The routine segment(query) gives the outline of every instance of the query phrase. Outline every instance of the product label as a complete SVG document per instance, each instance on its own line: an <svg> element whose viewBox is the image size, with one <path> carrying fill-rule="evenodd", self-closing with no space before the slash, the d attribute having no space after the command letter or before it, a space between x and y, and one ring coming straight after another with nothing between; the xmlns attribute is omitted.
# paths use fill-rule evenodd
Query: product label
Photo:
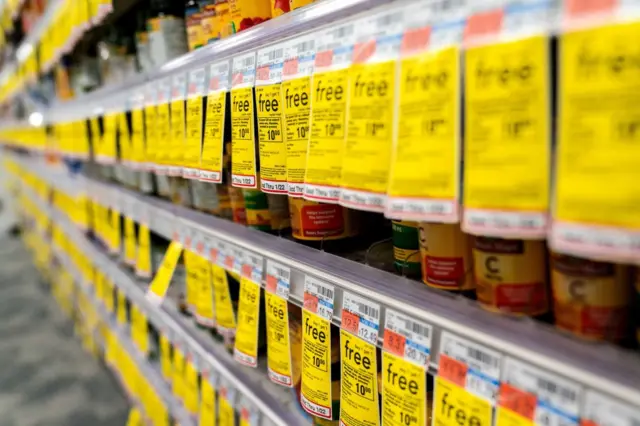
<svg viewBox="0 0 640 426"><path fill-rule="evenodd" d="M206 72L205 68L199 68L189 72L189 79L187 97L186 134L186 147L184 151L184 164L183 177L188 178L197 178L199 174L201 149L202 148L203 126L203 96L205 92L205 82Z"/></svg>
<svg viewBox="0 0 640 426"><path fill-rule="evenodd" d="M304 77L299 79L289 80L282 83L282 96L285 125L286 143L286 172L289 196L296 197L302 197L304 188L304 179L309 132L310 106L310 77Z"/></svg>
<svg viewBox="0 0 640 426"><path fill-rule="evenodd" d="M170 150L168 154L169 172L170 175L176 175L181 174L181 169L183 165L186 140L186 108L185 101L187 85L187 81L186 74L178 74L173 77L172 82L171 102L170 106L171 122L171 139Z"/></svg>
<svg viewBox="0 0 640 426"><path fill-rule="evenodd" d="M313 415L327 419L332 419L333 414L332 409L331 357L331 325L329 321L303 308L302 315L303 327L301 392L300 401L303 409Z"/></svg>
<svg viewBox="0 0 640 426"><path fill-rule="evenodd" d="M573 425L579 425L579 403L581 395L580 387L574 383L521 362L507 358L505 364L505 374L500 388L496 418L496 425L503 426L515 426L540 424L556 426Z"/></svg>
<svg viewBox="0 0 640 426"><path fill-rule="evenodd" d="M216 415L217 411L216 394L216 390L211 377L208 372L203 372L200 388L201 395L199 416L198 417L200 426L212 425L216 425Z"/></svg>
<svg viewBox="0 0 640 426"><path fill-rule="evenodd" d="M211 328L215 327L215 318L214 297L212 271L212 266L208 260L198 255L197 257L200 269L200 275L198 297L197 302L196 319L199 324Z"/></svg>
<svg viewBox="0 0 640 426"><path fill-rule="evenodd" d="M385 351L403 359L414 363L426 370L429 366L431 345L432 327L417 321L403 314L387 308L385 318L386 322L385 326L383 348Z"/></svg>
<svg viewBox="0 0 640 426"><path fill-rule="evenodd" d="M163 301L168 289L179 259L182 253L183 245L175 241L170 243L170 244L159 268L147 291L146 297L153 302L159 304Z"/></svg>
<svg viewBox="0 0 640 426"><path fill-rule="evenodd" d="M279 83L270 85L256 87L257 115L258 125L261 183L261 189L268 193L287 193L286 179L287 175L286 162L287 157L282 128L282 118L283 114L281 100L281 87Z"/></svg>
<svg viewBox="0 0 640 426"><path fill-rule="evenodd" d="M232 303L230 296L228 283L225 270L220 265L212 265L212 276L215 301L215 305L216 325L218 332L224 336L228 336L235 333L236 325L236 319Z"/></svg>
<svg viewBox="0 0 640 426"><path fill-rule="evenodd" d="M228 60L223 62L211 65L209 69L209 90L207 100L204 136L201 159L201 168L199 176L200 180L218 183L222 183L223 153L227 101L227 93L230 82L230 65Z"/></svg>
<svg viewBox="0 0 640 426"><path fill-rule="evenodd" d="M238 56L233 59L231 101L232 139L232 185L237 187L257 189L257 180L256 176L257 166L254 123L254 102L253 87L255 80L256 54L254 52Z"/></svg>
<svg viewBox="0 0 640 426"><path fill-rule="evenodd" d="M628 43L640 31L640 23L634 22L566 33L562 37L560 43L560 66L559 105L560 127L556 177L554 223L550 244L554 250L581 256L594 256L598 258L622 262L632 262L640 259L640 234L636 231L640 226L638 221L637 188L634 184L640 172L634 159L640 155L639 137L640 93L636 88L637 78L636 67L637 51L634 43Z"/></svg>
<svg viewBox="0 0 640 426"><path fill-rule="evenodd" d="M426 373L424 368L385 351L382 354L382 423L386 426L417 426L426 424L426 402L427 398L426 387Z"/></svg>
<svg viewBox="0 0 640 426"><path fill-rule="evenodd" d="M289 340L289 322L288 315L287 300L268 291L265 293L266 311L267 341L268 357L268 373L270 380L278 384L289 387L293 387L291 368L291 354Z"/></svg>
<svg viewBox="0 0 640 426"><path fill-rule="evenodd" d="M238 309L238 320L234 352L234 359L242 364L253 367L257 366L258 337L259 323L260 301L261 290L260 285L251 280L242 276L240 283L240 295Z"/></svg>
<svg viewBox="0 0 640 426"><path fill-rule="evenodd" d="M162 174L167 172L167 166L169 159L169 155L171 148L171 140L172 134L171 129L171 113L170 109L171 83L170 79L164 79L159 82L158 99L158 104L156 108L157 139L156 142L156 172Z"/></svg>
<svg viewBox="0 0 640 426"><path fill-rule="evenodd" d="M581 426L603 426L607 425L616 426L623 426L640 424L640 410L636 407L630 405L617 400L612 399L596 391L587 390L581 412Z"/></svg>
<svg viewBox="0 0 640 426"><path fill-rule="evenodd" d="M136 254L137 249L136 244L136 238L134 221L130 217L126 216L124 220L124 241L124 255L126 263L131 266L135 265L136 261Z"/></svg>

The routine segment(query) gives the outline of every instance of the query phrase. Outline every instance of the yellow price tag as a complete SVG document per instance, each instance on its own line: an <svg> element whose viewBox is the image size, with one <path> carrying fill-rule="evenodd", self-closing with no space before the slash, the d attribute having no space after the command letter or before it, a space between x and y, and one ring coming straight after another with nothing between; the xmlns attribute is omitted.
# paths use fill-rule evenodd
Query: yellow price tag
<svg viewBox="0 0 640 426"><path fill-rule="evenodd" d="M104 116L104 132L101 141L101 145L100 154L97 161L104 163L113 163L115 160L117 151L116 134L118 122L118 114L114 113L109 113Z"/></svg>
<svg viewBox="0 0 640 426"><path fill-rule="evenodd" d="M106 308L109 313L114 313L115 309L114 292L114 286L110 278L104 277L103 280L103 289L104 303Z"/></svg>
<svg viewBox="0 0 640 426"><path fill-rule="evenodd" d="M129 413L129 415L127 421L127 426L143 426L141 413L140 412L136 407L132 407Z"/></svg>
<svg viewBox="0 0 640 426"><path fill-rule="evenodd" d="M110 243L109 248L112 253L116 253L120 251L121 244L120 221L120 216L119 212L112 208L110 215L110 221L111 223L109 229L110 236L108 240Z"/></svg>
<svg viewBox="0 0 640 426"><path fill-rule="evenodd" d="M117 320L120 325L125 326L127 325L128 319L127 305L127 301L126 297L122 291L118 290L117 293Z"/></svg>
<svg viewBox="0 0 640 426"><path fill-rule="evenodd" d="M219 333L225 336L235 333L236 325L236 319L230 295L228 282L225 270L220 266L216 264L212 264L212 278L214 290L215 304L216 325Z"/></svg>
<svg viewBox="0 0 640 426"><path fill-rule="evenodd" d="M145 143L144 138L145 134L144 123L144 113L142 109L138 108L131 111L132 134L131 135L131 160L137 168L143 163L144 159Z"/></svg>
<svg viewBox="0 0 640 426"><path fill-rule="evenodd" d="M124 252L125 256L125 262L133 267L136 264L137 250L136 238L134 221L129 217L125 217L124 228L125 234L124 238L125 238Z"/></svg>
<svg viewBox="0 0 640 426"><path fill-rule="evenodd" d="M196 302L197 304L199 286L200 272L197 255L189 250L184 250L185 278L185 299L188 311L192 314L196 314Z"/></svg>
<svg viewBox="0 0 640 426"><path fill-rule="evenodd" d="M242 364L253 367L257 367L258 337L261 289L260 285L247 278L242 277L240 283L240 295L238 309L238 320L234 352L234 359Z"/></svg>
<svg viewBox="0 0 640 426"><path fill-rule="evenodd" d="M256 169L257 171L254 126L254 106L253 87L232 89L231 96L232 154L231 158L232 166L232 185L236 187L249 188L257 188L257 182Z"/></svg>
<svg viewBox="0 0 640 426"><path fill-rule="evenodd" d="M220 395L219 402L218 422L218 426L236 426L235 412L232 405L228 400L224 393Z"/></svg>
<svg viewBox="0 0 640 426"><path fill-rule="evenodd" d="M170 382L172 381L173 374L172 357L172 347L170 342L167 337L162 333L159 338L160 350L161 371L164 379Z"/></svg>
<svg viewBox="0 0 640 426"><path fill-rule="evenodd" d="M200 157L202 144L203 126L203 100L201 96L197 96L187 99L187 117L186 130L187 134L186 147L184 151L184 164L189 170L186 177L197 177L197 172L200 167Z"/></svg>
<svg viewBox="0 0 640 426"><path fill-rule="evenodd" d="M170 243L170 244L159 268L147 291L147 297L151 300L159 304L163 301L166 294L183 249L183 247L181 243L174 241Z"/></svg>
<svg viewBox="0 0 640 426"><path fill-rule="evenodd" d="M118 115L118 120L120 156L124 163L127 164L131 162L132 158L132 149L130 133L128 124L127 119L126 113L123 112Z"/></svg>
<svg viewBox="0 0 640 426"><path fill-rule="evenodd" d="M136 275L140 277L147 278L151 277L151 251L150 232L148 226L141 223L138 229L138 243L136 261Z"/></svg>
<svg viewBox="0 0 640 426"><path fill-rule="evenodd" d="M208 260L198 256L199 260L201 273L199 283L199 287L196 310L196 319L199 324L211 328L215 326L214 294L213 289L212 267Z"/></svg>
<svg viewBox="0 0 640 426"><path fill-rule="evenodd" d="M187 391L185 377L185 356L182 350L178 346L173 346L173 356L172 365L173 369L172 382L174 396L180 401L184 403L186 398Z"/></svg>
<svg viewBox="0 0 640 426"><path fill-rule="evenodd" d="M464 424L482 426L491 426L493 420L491 403L485 399L470 393L464 389L437 375L435 382L434 406L433 419L433 426L459 426L462 418Z"/></svg>
<svg viewBox="0 0 640 426"><path fill-rule="evenodd" d="M426 388L426 369L383 350L382 357L382 423L386 426L426 425L426 406L427 397Z"/></svg>
<svg viewBox="0 0 640 426"><path fill-rule="evenodd" d="M285 132L286 136L286 173L289 196L302 197L304 190L304 178L306 167L307 148L310 134L309 129L310 107L310 77L304 77L282 82L282 96Z"/></svg>
<svg viewBox="0 0 640 426"><path fill-rule="evenodd" d="M185 102L182 98L177 100L172 100L170 105L171 123L171 142L168 157L169 166L176 168L180 168L184 159L183 153L184 153L186 142L186 119Z"/></svg>
<svg viewBox="0 0 640 426"><path fill-rule="evenodd" d="M268 291L265 292L266 317L268 361L268 374L271 381L278 384L289 387L293 387L292 372L291 352L289 338L289 325L287 300Z"/></svg>
<svg viewBox="0 0 640 426"><path fill-rule="evenodd" d="M223 91L217 91L208 93L206 108L206 114L200 166L200 179L206 181L217 183L222 182L223 157L223 151L225 127L226 103L227 93Z"/></svg>
<svg viewBox="0 0 640 426"><path fill-rule="evenodd" d="M303 309L302 314L303 325L301 394L300 399L303 409L311 414L332 421L334 414L332 403L331 361L331 325L329 321Z"/></svg>
<svg viewBox="0 0 640 426"><path fill-rule="evenodd" d="M259 141L260 173L260 182L262 191L269 193L287 193L287 151L283 136L281 97L281 83L255 87L257 105L256 110Z"/></svg>
<svg viewBox="0 0 640 426"><path fill-rule="evenodd" d="M185 408L193 415L197 415L199 411L200 397L200 391L198 375L198 372L191 355L187 359L185 367Z"/></svg>
<svg viewBox="0 0 640 426"><path fill-rule="evenodd" d="M147 164L153 164L156 162L158 138L158 130L157 107L154 105L147 105L144 110L144 124L145 134L144 157Z"/></svg>
<svg viewBox="0 0 640 426"><path fill-rule="evenodd" d="M216 425L216 407L216 395L215 388L209 379L204 374L201 383L201 398L199 416L199 426L207 426Z"/></svg>

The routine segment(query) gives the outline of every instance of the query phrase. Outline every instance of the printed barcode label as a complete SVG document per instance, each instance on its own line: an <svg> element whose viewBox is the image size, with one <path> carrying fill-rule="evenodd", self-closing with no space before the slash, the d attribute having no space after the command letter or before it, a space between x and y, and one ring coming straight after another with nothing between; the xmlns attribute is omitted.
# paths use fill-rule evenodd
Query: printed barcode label
<svg viewBox="0 0 640 426"><path fill-rule="evenodd" d="M375 21L376 27L386 27L400 23L402 23L404 15L402 11L398 11L396 12L378 17Z"/></svg>
<svg viewBox="0 0 640 426"><path fill-rule="evenodd" d="M423 337L426 339L431 339L431 334L430 336L431 329L429 326L425 326L416 322L408 320L405 320L404 323L405 330L409 330L413 333Z"/></svg>
<svg viewBox="0 0 640 426"><path fill-rule="evenodd" d="M277 49L266 53L266 60L269 61L274 61L283 57L284 53L284 49L283 48L279 48Z"/></svg>
<svg viewBox="0 0 640 426"><path fill-rule="evenodd" d="M326 298L333 300L333 290L322 286L320 286L316 288L316 295L321 295L325 297Z"/></svg>
<svg viewBox="0 0 640 426"><path fill-rule="evenodd" d="M299 55L300 55L308 51L314 50L315 42L314 40L310 40L298 44L294 46L294 51Z"/></svg>
<svg viewBox="0 0 640 426"><path fill-rule="evenodd" d="M348 25L344 26L330 30L329 34L336 39L338 39L353 36L354 34L354 27L353 23Z"/></svg>
<svg viewBox="0 0 640 426"><path fill-rule="evenodd" d="M224 62L224 63L213 65L212 68L216 68L215 69L218 74L228 74L229 70L229 64L228 62Z"/></svg>
<svg viewBox="0 0 640 426"><path fill-rule="evenodd" d="M334 302L334 289L332 285L325 283L310 276L305 276L304 293L304 308L312 312L329 320L331 320L333 316Z"/></svg>
<svg viewBox="0 0 640 426"><path fill-rule="evenodd" d="M208 88L209 92L227 91L230 83L229 72L229 61L224 61L224 62L213 64L209 67L209 86Z"/></svg>
<svg viewBox="0 0 640 426"><path fill-rule="evenodd" d="M425 368L428 367L430 360L432 327L391 309L387 309L385 316L385 327L383 348L387 351L403 357L407 360Z"/></svg>
<svg viewBox="0 0 640 426"><path fill-rule="evenodd" d="M290 288L290 269L271 260L267 260L266 275L266 290L288 300Z"/></svg>
<svg viewBox="0 0 640 426"><path fill-rule="evenodd" d="M575 391L571 389L564 387L559 386L555 383L549 380L542 378L537 378L537 385L539 389L542 389L549 393L557 395L569 401L576 401L577 395Z"/></svg>
<svg viewBox="0 0 640 426"><path fill-rule="evenodd" d="M495 367L499 367L499 359L481 350L472 347L468 347L467 352L468 356L473 359L482 363Z"/></svg>
<svg viewBox="0 0 640 426"><path fill-rule="evenodd" d="M376 344L379 331L379 323L380 309L379 305L353 294L348 293L344 293L343 301L342 322L342 328L373 344Z"/></svg>

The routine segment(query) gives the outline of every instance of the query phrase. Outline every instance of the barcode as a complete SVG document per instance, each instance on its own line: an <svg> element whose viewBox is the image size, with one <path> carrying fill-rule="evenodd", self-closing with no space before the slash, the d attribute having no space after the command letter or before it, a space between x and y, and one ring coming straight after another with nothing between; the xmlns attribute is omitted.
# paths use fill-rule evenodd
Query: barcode
<svg viewBox="0 0 640 426"><path fill-rule="evenodd" d="M283 56L283 48L281 48L268 52L267 56L267 60L270 61L271 61L282 58Z"/></svg>
<svg viewBox="0 0 640 426"><path fill-rule="evenodd" d="M467 353L469 357L474 359L482 363L490 365L494 367L498 367L498 359L480 350L474 348L468 347L467 349Z"/></svg>
<svg viewBox="0 0 640 426"><path fill-rule="evenodd" d="M391 14L382 16L377 18L376 21L376 26L379 27L385 27L396 24L401 22L403 18L403 12L396 12Z"/></svg>
<svg viewBox="0 0 640 426"><path fill-rule="evenodd" d="M456 9L461 10L465 3L465 0L441 0L443 1L433 3L432 8L432 12L445 12Z"/></svg>
<svg viewBox="0 0 640 426"><path fill-rule="evenodd" d="M354 31L354 26L352 25L348 25L333 30L329 33L332 37L336 39L340 39L352 35Z"/></svg>
<svg viewBox="0 0 640 426"><path fill-rule="evenodd" d="M272 267L275 271L277 276L283 278L283 279L288 281L289 279L289 271L283 268L276 266Z"/></svg>
<svg viewBox="0 0 640 426"><path fill-rule="evenodd" d="M333 294L333 290L322 286L316 286L317 288L318 294L323 296L331 300L333 300L334 295Z"/></svg>
<svg viewBox="0 0 640 426"><path fill-rule="evenodd" d="M359 313L364 315L369 316L375 319L379 319L379 309L372 307L360 302L356 302L357 305L357 309Z"/></svg>
<svg viewBox="0 0 640 426"><path fill-rule="evenodd" d="M314 49L315 40L310 40L297 44L294 48L294 49L297 53L299 55L303 53Z"/></svg>
<svg viewBox="0 0 640 426"><path fill-rule="evenodd" d="M542 389L550 393L559 395L563 398L573 402L577 397L576 392L568 388L558 386L558 385L546 379L538 378L537 381L538 388Z"/></svg>
<svg viewBox="0 0 640 426"><path fill-rule="evenodd" d="M204 80L204 71L203 69L199 69L192 72L190 78L191 76L191 80L195 82L200 82Z"/></svg>
<svg viewBox="0 0 640 426"><path fill-rule="evenodd" d="M424 326L421 324L408 320L404 321L405 325L405 329L408 330L425 338L428 339L430 338L430 331L429 327Z"/></svg>
<svg viewBox="0 0 640 426"><path fill-rule="evenodd" d="M228 72L229 64L227 63L223 63L217 67L217 73L220 74L227 74Z"/></svg>

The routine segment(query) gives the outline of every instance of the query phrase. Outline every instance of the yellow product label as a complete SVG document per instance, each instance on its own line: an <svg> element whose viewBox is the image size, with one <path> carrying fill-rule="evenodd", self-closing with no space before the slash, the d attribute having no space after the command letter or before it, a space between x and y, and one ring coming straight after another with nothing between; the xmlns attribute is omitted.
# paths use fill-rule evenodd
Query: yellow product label
<svg viewBox="0 0 640 426"><path fill-rule="evenodd" d="M144 156L146 161L153 164L156 160L158 137L158 125L159 121L157 117L157 110L156 106L150 106L145 108L144 114L145 126L145 152Z"/></svg>
<svg viewBox="0 0 640 426"><path fill-rule="evenodd" d="M311 80L309 76L282 82L282 101L284 105L284 120L286 140L286 171L289 195L302 196L303 192L308 142L310 134L309 130L310 116L310 86Z"/></svg>
<svg viewBox="0 0 640 426"><path fill-rule="evenodd" d="M468 392L464 389L455 385L447 380L437 376L435 386L433 418L433 426L460 426L460 424L466 425L483 426L491 426L493 418L491 402Z"/></svg>
<svg viewBox="0 0 640 426"><path fill-rule="evenodd" d="M638 76L637 69L638 52L636 40L640 31L640 22L601 26L597 28L566 33L561 37L559 49L560 55L560 82L559 88L560 122L559 143L557 157L555 216L563 221L624 227L636 229L640 228L638 198L640 190L636 184L640 175L637 160L640 156L639 132L640 102L640 93L637 89Z"/></svg>
<svg viewBox="0 0 640 426"><path fill-rule="evenodd" d="M136 255L137 247L135 230L134 221L129 217L125 217L124 227L125 235L125 243L124 247L125 257L125 262L129 264L135 264L136 260Z"/></svg>
<svg viewBox="0 0 640 426"><path fill-rule="evenodd" d="M124 162L128 162L132 160L132 152L131 139L129 130L127 122L126 113L122 112L124 113L119 114L118 119L119 138L120 156Z"/></svg>
<svg viewBox="0 0 640 426"><path fill-rule="evenodd" d="M337 200L337 192L341 182L341 176L345 136L346 103L347 99L349 69L345 69L336 71L313 74L313 87L311 93L313 109L312 107L311 131L308 149L305 179L305 184L310 187L305 189L305 197L314 200Z"/></svg>
<svg viewBox="0 0 640 426"><path fill-rule="evenodd" d="M114 286L110 278L103 277L103 292L104 302L106 310L110 313L114 313L115 309L114 290Z"/></svg>
<svg viewBox="0 0 640 426"><path fill-rule="evenodd" d="M171 351L171 344L166 336L161 334L159 338L160 350L161 371L163 376L165 380L171 381L173 374L172 358Z"/></svg>
<svg viewBox="0 0 640 426"><path fill-rule="evenodd" d="M175 100L171 102L170 112L171 116L171 140L170 149L168 156L169 165L174 166L181 166L184 158L184 154L186 138L186 123L185 100Z"/></svg>
<svg viewBox="0 0 640 426"><path fill-rule="evenodd" d="M136 163L140 163L144 161L144 114L142 109L136 109L131 112L132 129L131 138L131 160Z"/></svg>
<svg viewBox="0 0 640 426"><path fill-rule="evenodd" d="M235 416L235 412L232 406L228 400L224 396L220 396L219 400L218 415L218 426L236 426Z"/></svg>
<svg viewBox="0 0 640 426"><path fill-rule="evenodd" d="M293 386L292 378L291 355L291 351L289 341L289 323L287 301L280 297L267 291L265 295L268 362L268 374L271 381L289 387Z"/></svg>
<svg viewBox="0 0 640 426"><path fill-rule="evenodd" d="M200 257L201 276L199 282L199 287L196 310L198 321L203 324L211 327L215 324L214 307L214 299L212 273L210 262L206 259Z"/></svg>
<svg viewBox="0 0 640 426"><path fill-rule="evenodd" d="M174 345L172 364L172 388L174 396L180 401L184 403L187 391L185 377L185 356L181 349L175 346Z"/></svg>
<svg viewBox="0 0 640 426"><path fill-rule="evenodd" d="M184 163L185 167L196 169L200 168L200 157L202 145L203 123L203 101L201 95L187 100L187 120L186 124L187 140L186 138L187 145L184 151Z"/></svg>
<svg viewBox="0 0 640 426"><path fill-rule="evenodd" d="M240 363L254 367L257 366L258 338L261 286L248 278L242 277L240 283L240 294L238 308L238 321L236 335L234 354L234 358Z"/></svg>
<svg viewBox="0 0 640 426"><path fill-rule="evenodd" d="M542 36L515 41L472 48L467 50L465 60L466 75L465 106L465 121L464 202L465 206L477 208L536 211L547 210L549 193L550 134L549 99L550 93L549 40Z"/></svg>
<svg viewBox="0 0 640 426"><path fill-rule="evenodd" d="M201 159L201 170L212 172L215 177L211 181L222 182L224 131L226 104L226 92L216 92L208 94L207 101L204 136Z"/></svg>
<svg viewBox="0 0 640 426"><path fill-rule="evenodd" d="M216 394L214 386L212 385L210 381L203 377L201 384L201 395L198 426L207 426L216 425Z"/></svg>
<svg viewBox="0 0 640 426"><path fill-rule="evenodd" d="M141 223L138 229L138 244L136 256L136 274L142 277L151 277L151 258L150 235L149 227Z"/></svg>
<svg viewBox="0 0 640 426"><path fill-rule="evenodd" d="M329 321L303 309L302 313L303 323L301 392L300 402L303 408L308 412L319 417L331 420L334 415L332 408L331 358L331 334L330 329L331 325Z"/></svg>
<svg viewBox="0 0 640 426"><path fill-rule="evenodd" d="M120 325L125 326L127 325L128 319L127 308L126 297L122 291L117 291L117 320Z"/></svg>
<svg viewBox="0 0 640 426"><path fill-rule="evenodd" d="M236 320L230 296L228 283L225 271L223 268L217 265L212 265L212 278L214 290L215 302L215 311L217 326L224 331L231 331L236 329Z"/></svg>
<svg viewBox="0 0 640 426"><path fill-rule="evenodd" d="M341 329L340 333L341 343L341 386L340 409L340 422L346 426L375 426L380 424L378 397L377 362L375 346Z"/></svg>
<svg viewBox="0 0 640 426"><path fill-rule="evenodd" d="M101 154L104 158L112 161L115 160L117 150L116 133L118 121L118 114L107 114L104 118L104 133L102 138L101 149Z"/></svg>
<svg viewBox="0 0 640 426"><path fill-rule="evenodd" d="M458 190L459 116L459 85L460 75L459 60L460 52L456 46L436 52L428 52L402 60L399 84L399 104L397 137L392 159L388 193L390 197L406 197L424 199L455 199Z"/></svg>
<svg viewBox="0 0 640 426"><path fill-rule="evenodd" d="M157 106L157 113L156 118L157 132L156 147L155 151L156 155L156 164L167 164L169 160L169 154L172 147L170 142L172 137L170 116L171 118L170 107L168 103L164 103Z"/></svg>
<svg viewBox="0 0 640 426"><path fill-rule="evenodd" d="M75 150L78 155L84 158L89 155L89 143L87 131L86 127L86 123L83 119L79 121L75 122L74 130L76 139Z"/></svg>
<svg viewBox="0 0 640 426"><path fill-rule="evenodd" d="M248 188L257 188L256 169L257 171L254 126L254 109L253 88L243 88L231 90L231 98L232 106L231 110L232 132L232 186Z"/></svg>
<svg viewBox="0 0 640 426"><path fill-rule="evenodd" d="M147 296L153 294L154 297L159 300L163 300L166 294L183 248L181 244L173 240L170 244L160 266L160 267L151 283L147 292Z"/></svg>
<svg viewBox="0 0 640 426"><path fill-rule="evenodd" d="M390 61L374 64L357 64L350 68L349 77L350 83L348 117L348 130L344 155L342 175L342 184L343 188L384 195L387 189L392 141L392 132L394 109L395 75L396 61ZM361 204L356 197L342 198L350 204Z"/></svg>
<svg viewBox="0 0 640 426"><path fill-rule="evenodd" d="M198 380L198 372L195 366L191 360L187 359L185 367L185 407L191 414L195 415L199 412L200 396L200 390Z"/></svg>
<svg viewBox="0 0 640 426"><path fill-rule="evenodd" d="M535 423L521 415L515 412L503 407L498 406L496 409L496 426L535 426Z"/></svg>
<svg viewBox="0 0 640 426"><path fill-rule="evenodd" d="M197 255L189 250L184 250L185 278L185 291L186 289L185 300L188 308L190 312L195 313L196 305L198 297L199 283L199 277L200 273L198 261L196 257Z"/></svg>
<svg viewBox="0 0 640 426"><path fill-rule="evenodd" d="M119 212L115 210L111 210L111 216L110 237L111 249L114 251L119 251L121 246L120 220Z"/></svg>
<svg viewBox="0 0 640 426"><path fill-rule="evenodd" d="M382 356L382 423L387 426L427 425L426 410L427 397L426 388L426 374L425 369L402 358L383 351Z"/></svg>
<svg viewBox="0 0 640 426"><path fill-rule="evenodd" d="M256 94L259 143L260 169L261 186L265 192L276 193L286 193L286 185L287 171L286 167L287 153L284 141L282 127L281 84L259 86L255 88Z"/></svg>
<svg viewBox="0 0 640 426"><path fill-rule="evenodd" d="M134 407L130 410L129 415L127 421L126 426L141 426L143 425L142 420L142 416L140 412L137 408Z"/></svg>

